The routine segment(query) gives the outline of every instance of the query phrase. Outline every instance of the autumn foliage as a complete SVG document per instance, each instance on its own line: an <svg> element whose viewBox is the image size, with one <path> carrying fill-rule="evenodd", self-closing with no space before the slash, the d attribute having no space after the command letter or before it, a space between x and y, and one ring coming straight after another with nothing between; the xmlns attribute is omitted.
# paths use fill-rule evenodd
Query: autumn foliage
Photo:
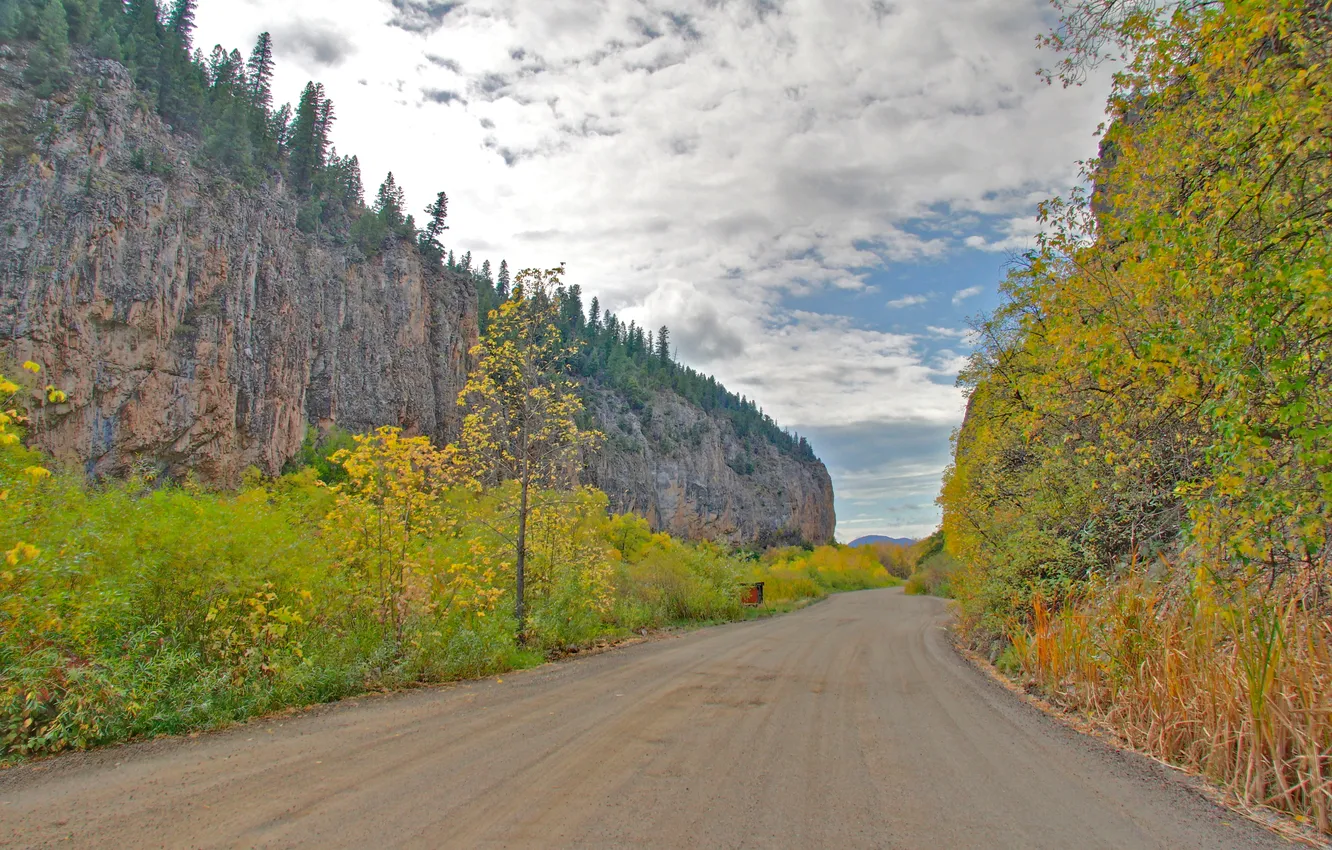
<svg viewBox="0 0 1332 850"><path fill-rule="evenodd" d="M511 481L516 483L514 555L515 571L515 616L521 641L526 635L527 534L536 489L571 490L577 482L583 453L596 445L602 435L577 425L584 405L568 372L568 358L577 352L558 329L557 291L561 288L562 267L545 271L529 269L518 272L511 296L489 314L483 338L473 352L477 362L458 401L466 408L458 454L472 486L481 487Z"/></svg>
<svg viewBox="0 0 1332 850"><path fill-rule="evenodd" d="M1004 287L1006 303L980 326L982 347L961 377L970 399L942 496L947 547L965 566L950 579L971 635L988 647L1012 640L1015 666L1112 720L1142 747L1214 774L1252 802L1280 806L1327 825L1332 716L1323 696L1332 592L1332 377L1328 372L1332 319L1332 205L1331 27L1324 3L1241 0L1227 3L1059 3L1065 22L1051 42L1067 51L1061 73L1075 82L1106 52L1121 54L1100 159L1087 166L1093 192L1044 204L1042 246L1013 271ZM1250 659L1267 658L1256 680Z"/></svg>

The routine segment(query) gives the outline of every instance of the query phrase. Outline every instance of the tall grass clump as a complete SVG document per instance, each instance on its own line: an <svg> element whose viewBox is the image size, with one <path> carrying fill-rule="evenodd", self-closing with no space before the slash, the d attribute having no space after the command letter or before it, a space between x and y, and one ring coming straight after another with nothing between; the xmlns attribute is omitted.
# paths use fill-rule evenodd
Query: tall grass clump
<svg viewBox="0 0 1332 850"><path fill-rule="evenodd" d="M1150 581L1139 573L1115 583L1094 583L1064 605L1051 609L1039 595L1033 601L1031 623L1015 623L1009 628L1016 664L1053 699L1111 724L1135 748L1212 778L1249 804L1281 809L1332 833L1332 620L1300 595L1222 584L1202 572L1183 590Z"/></svg>

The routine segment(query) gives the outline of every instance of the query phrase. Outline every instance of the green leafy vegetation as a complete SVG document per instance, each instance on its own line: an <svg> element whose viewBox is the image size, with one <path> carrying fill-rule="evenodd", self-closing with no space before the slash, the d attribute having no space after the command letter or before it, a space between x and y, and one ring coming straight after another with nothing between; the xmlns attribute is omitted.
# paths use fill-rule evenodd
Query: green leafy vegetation
<svg viewBox="0 0 1332 850"><path fill-rule="evenodd" d="M904 559L908 565L908 573L905 586L905 592L912 595L931 595L943 597L952 597L951 581L953 576L961 566L960 562L947 552L944 535L940 530L908 547L897 547L902 551L898 557Z"/></svg>
<svg viewBox="0 0 1332 850"><path fill-rule="evenodd" d="M1095 191L1045 203L1043 244L1008 277L1005 304L979 326L982 346L961 378L971 400L941 497L948 551L963 563L948 581L973 640L1011 647L1006 661L1067 702L1110 720L1134 743L1221 780L1249 802L1282 808L1330 830L1332 755L1332 631L1332 380L1329 376L1332 148L1328 13L1325 4L1277 0L1123 4L1098 1L1059 3L1064 25L1047 42L1066 51L1059 75L1074 83L1107 51L1122 53L1101 158L1087 167Z"/></svg>
<svg viewBox="0 0 1332 850"><path fill-rule="evenodd" d="M764 581L765 604L781 607L785 603L821 597L831 593L897 586L902 582L886 569L875 552L863 547L856 548L838 545L824 545L810 550L799 547L782 547L768 550L749 572L750 581Z"/></svg>
<svg viewBox="0 0 1332 850"><path fill-rule="evenodd" d="M515 639L512 485L483 490L419 483L409 534L392 521L406 502L399 494L421 459L398 451L405 439L392 432L367 438L341 461L352 471L347 485L328 487L311 467L268 482L255 478L237 493L219 493L137 479L90 488L76 476L26 474L42 460L35 453L10 444L0 455L0 536L10 557L0 572L0 738L6 758L47 753L133 737L215 726L287 706L325 701L373 689L475 676L536 663L550 651L679 621L731 619L741 615L738 591L744 561L707 545L691 546L648 532L642 519L607 515L605 496L592 490L540 494L529 521L527 645Z"/></svg>

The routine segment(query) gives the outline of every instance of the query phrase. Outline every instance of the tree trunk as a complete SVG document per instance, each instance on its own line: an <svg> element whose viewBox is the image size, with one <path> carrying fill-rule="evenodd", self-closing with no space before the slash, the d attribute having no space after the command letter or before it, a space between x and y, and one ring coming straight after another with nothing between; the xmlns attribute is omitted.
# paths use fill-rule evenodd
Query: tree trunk
<svg viewBox="0 0 1332 850"><path fill-rule="evenodd" d="M517 638L520 645L525 642L525 609L524 604L525 586L526 530L528 514L528 493L529 483L525 474L521 482L521 489L518 522L516 570L516 602Z"/></svg>

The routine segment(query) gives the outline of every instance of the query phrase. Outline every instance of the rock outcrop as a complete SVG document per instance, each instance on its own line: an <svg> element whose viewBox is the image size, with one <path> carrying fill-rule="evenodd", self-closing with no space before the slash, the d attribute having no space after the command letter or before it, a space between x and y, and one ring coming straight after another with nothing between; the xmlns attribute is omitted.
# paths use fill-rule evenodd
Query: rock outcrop
<svg viewBox="0 0 1332 850"><path fill-rule="evenodd" d="M599 429L606 435L605 445L589 463L588 480L607 493L615 510L644 514L654 528L688 539L708 538L734 543L780 544L801 542L824 543L832 541L835 525L833 490L830 476L820 460L795 455L756 435L739 436L729 420L712 416L672 392L658 391L647 404L637 408L613 391L593 388L591 409Z"/></svg>
<svg viewBox="0 0 1332 850"><path fill-rule="evenodd" d="M354 248L323 243L296 228L296 203L277 177L251 190L196 166L195 140L171 132L139 99L125 70L115 62L95 62L86 96L26 101L14 57L0 57L0 94L7 115L28 114L32 130L46 135L16 164L11 143L0 189L0 342L11 360L38 360L72 400L39 423L37 440L59 458L78 462L91 475L118 474L139 463L174 476L191 471L206 481L233 483L249 465L273 474L298 450L307 421L360 430L391 422L444 441L455 434L458 417L456 399L465 379L467 354L476 337L476 296L468 280L425 264L413 245L399 241L368 261Z"/></svg>
<svg viewBox="0 0 1332 850"><path fill-rule="evenodd" d="M122 65L81 59L82 83L50 101L37 99L21 85L22 58L0 44L0 146L0 359L40 361L71 401L44 411L32 434L39 445L94 478L138 469L228 486L250 466L276 474L299 448L308 423L361 431L391 423L445 442L457 435L458 398L477 333L476 296L469 279L426 263L412 244L400 240L368 260L355 248L322 241L297 228L297 201L276 175L250 189L199 165L198 140L172 131L142 99ZM594 384L589 408L608 439L587 470L588 480L606 490L616 510L634 510L673 535L741 543L831 541L834 528L832 485L823 464L754 435L738 435L731 423L663 390L641 405Z"/></svg>

